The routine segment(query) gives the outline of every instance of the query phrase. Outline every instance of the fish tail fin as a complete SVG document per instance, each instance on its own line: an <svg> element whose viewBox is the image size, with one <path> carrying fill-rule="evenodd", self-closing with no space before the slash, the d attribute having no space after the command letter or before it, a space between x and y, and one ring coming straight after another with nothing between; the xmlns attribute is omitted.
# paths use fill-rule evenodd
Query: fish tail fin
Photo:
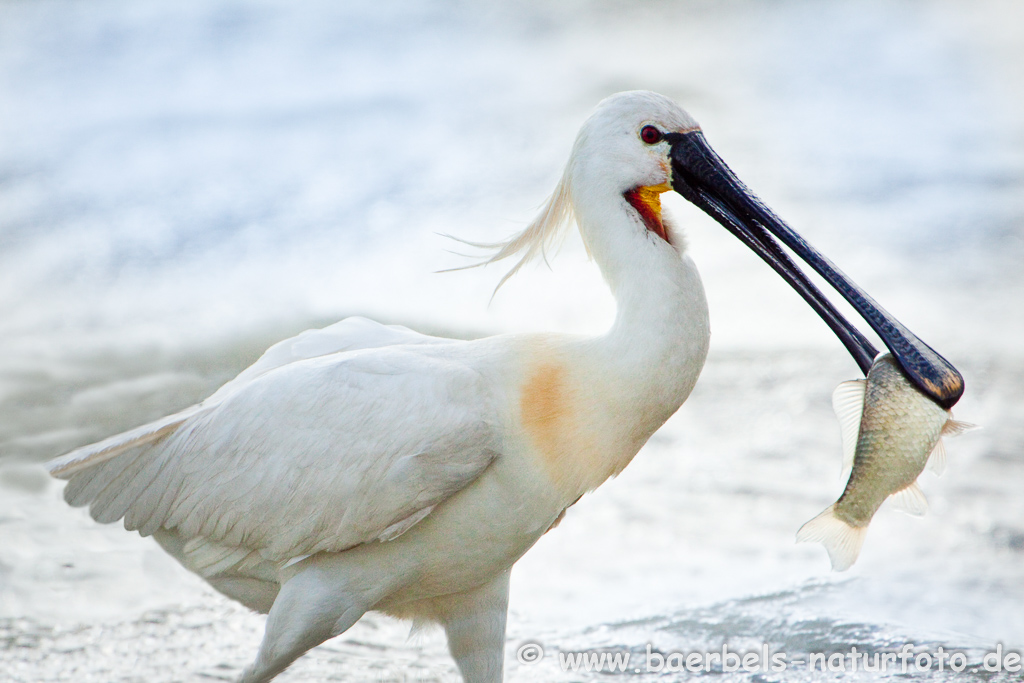
<svg viewBox="0 0 1024 683"><path fill-rule="evenodd" d="M859 555L868 527L855 527L837 518L834 513L834 505L831 505L816 517L806 523L797 531L796 542L821 542L827 551L834 571L844 571L853 565Z"/></svg>
<svg viewBox="0 0 1024 683"><path fill-rule="evenodd" d="M891 496L895 509L917 516L922 516L927 512L928 506L927 500L916 481L914 481L908 486L892 494Z"/></svg>

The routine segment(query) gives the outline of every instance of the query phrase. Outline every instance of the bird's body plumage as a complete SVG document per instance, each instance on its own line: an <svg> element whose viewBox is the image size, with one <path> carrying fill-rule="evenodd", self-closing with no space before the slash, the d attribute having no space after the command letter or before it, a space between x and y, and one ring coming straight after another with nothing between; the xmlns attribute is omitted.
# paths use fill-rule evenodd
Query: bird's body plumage
<svg viewBox="0 0 1024 683"><path fill-rule="evenodd" d="M305 650L346 629L368 609L444 624L451 649L467 681L500 681L509 569L580 497L620 471L693 389L707 351L709 328L703 287L678 234L661 222L660 205L635 207L624 193L643 187L669 187L664 153L645 155L640 163L622 164L645 117L662 116L676 130L694 125L678 107L657 95L640 93L630 102L614 101L585 125L557 193L514 250L536 254L574 212L585 242L607 279L619 304L616 321L605 335L593 338L546 334L506 335L470 341L449 340L355 318L283 341L200 405L62 457L49 465L56 476L70 480L64 495L72 505L87 505L98 522L124 521L126 527L152 536L184 565L230 597L270 615L261 654L242 680L267 681Z"/></svg>

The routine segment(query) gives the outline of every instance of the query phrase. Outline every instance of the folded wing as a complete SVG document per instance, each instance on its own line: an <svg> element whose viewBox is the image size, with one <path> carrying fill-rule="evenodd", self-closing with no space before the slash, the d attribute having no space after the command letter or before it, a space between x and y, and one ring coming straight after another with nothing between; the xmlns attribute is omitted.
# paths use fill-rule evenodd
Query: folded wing
<svg viewBox="0 0 1024 683"><path fill-rule="evenodd" d="M171 530L210 564L236 564L252 553L278 564L319 551L339 551L361 543L395 538L427 515L437 505L473 481L497 455L491 401L478 373L445 353L428 352L429 342L317 355L267 366L227 392L228 385L206 402L168 418L50 462L53 474L70 480L64 496L73 505L88 505L93 518L106 523L123 518L126 528L148 535L162 529Z"/></svg>

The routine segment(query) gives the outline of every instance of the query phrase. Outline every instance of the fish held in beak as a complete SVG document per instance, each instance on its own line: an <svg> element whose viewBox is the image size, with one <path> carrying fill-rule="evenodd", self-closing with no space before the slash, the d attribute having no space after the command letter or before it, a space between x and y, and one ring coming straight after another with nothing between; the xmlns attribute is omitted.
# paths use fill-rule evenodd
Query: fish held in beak
<svg viewBox="0 0 1024 683"><path fill-rule="evenodd" d="M819 541L825 546L835 571L847 570L857 559L870 521L885 499L893 497L896 507L912 514L922 515L927 509L927 502L917 483L917 479L927 465L938 474L945 468L945 453L941 437L957 435L975 426L954 420L949 411L942 408L912 384L891 355L885 353L876 358L865 379L841 383L833 394L833 404L843 432L844 468L852 467L844 492L836 502L802 527L797 534L797 542Z"/></svg>

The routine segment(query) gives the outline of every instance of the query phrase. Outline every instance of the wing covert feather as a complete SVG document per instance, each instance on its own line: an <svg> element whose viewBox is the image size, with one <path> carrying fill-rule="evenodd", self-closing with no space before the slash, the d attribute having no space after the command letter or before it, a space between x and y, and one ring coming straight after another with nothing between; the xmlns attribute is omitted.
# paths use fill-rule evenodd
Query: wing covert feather
<svg viewBox="0 0 1024 683"><path fill-rule="evenodd" d="M413 348L397 346L308 358L271 368L224 397L218 404L193 415L164 439L92 466L70 477L68 502L91 505L91 514L99 521L125 520L125 526L147 535L161 528L175 529L185 539L202 537L223 546L251 548L274 562L326 550L336 551L377 539L393 538L420 520L431 508L475 480L497 454L491 403L481 375L464 364Z"/></svg>

